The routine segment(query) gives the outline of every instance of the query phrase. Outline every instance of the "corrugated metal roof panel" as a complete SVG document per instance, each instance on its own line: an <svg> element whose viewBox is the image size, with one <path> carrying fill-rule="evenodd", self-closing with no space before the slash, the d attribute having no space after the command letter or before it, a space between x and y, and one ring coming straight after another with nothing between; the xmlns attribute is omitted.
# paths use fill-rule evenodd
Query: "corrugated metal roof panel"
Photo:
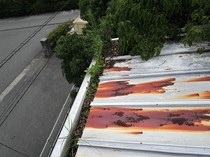
<svg viewBox="0 0 210 157"><path fill-rule="evenodd" d="M203 47L206 49L204 50L209 50L210 48L210 43L208 42L202 42L200 43L193 43L192 46L185 45L182 43L168 43L164 44L164 45L160 53L162 55L176 54L187 53L196 52L198 48Z"/></svg>
<svg viewBox="0 0 210 157"><path fill-rule="evenodd" d="M137 151L145 150L146 151L157 151L167 153L187 154L208 155L210 154L210 142L209 138L210 132L210 106L208 107L170 107L164 108L160 107L155 109L151 107L145 108L92 108L81 140L80 141L79 145L102 147L114 148L119 149L127 149Z"/></svg>
<svg viewBox="0 0 210 157"><path fill-rule="evenodd" d="M161 50L162 56L156 57L148 61L143 61L137 56L122 56L111 59L111 63L114 64L114 68L105 70L103 74L100 78L100 83L96 94L94 100L91 104L92 107L82 137L79 142L79 148L77 153L77 157L84 156L105 156L103 157L111 156L115 157L122 156L176 156L210 156L210 80L210 53L205 53L201 55L193 53L188 54L186 51L192 52L196 50L196 46L189 48L183 47L183 44L173 44ZM205 43L207 47L210 45Z"/></svg>
<svg viewBox="0 0 210 157"><path fill-rule="evenodd" d="M131 58L125 59L120 59L116 61L113 61L113 67L105 69L102 76L99 78L102 80L106 80L122 78L136 77L140 77L147 76L150 74L157 75L164 75L162 74L168 75L171 73L183 73L200 71L210 71L210 53L205 53L201 55L197 54L198 53L194 53L192 54L178 54L166 56L161 56L155 57L147 61L143 61L138 57Z"/></svg>
<svg viewBox="0 0 210 157"><path fill-rule="evenodd" d="M192 53L197 51L199 47L204 47L206 52L207 51L210 50L210 42L195 43L194 42L192 46L188 46L183 44L184 43L176 43L173 42L169 43L165 43L160 53L161 56L165 55L178 54ZM106 58L106 60L111 60L109 59L113 60L126 59L137 58L135 57L139 58L138 56L134 56L126 55L124 56L120 56L109 58L111 57Z"/></svg>
<svg viewBox="0 0 210 157"><path fill-rule="evenodd" d="M77 157L124 157L122 156L129 157L170 157L178 157L176 156L183 157L199 157L197 156L201 157L208 156L210 155L196 155L190 154L192 155L186 154L174 153L170 153L155 151L150 151L152 150L147 151L143 150L139 151L133 150L124 149L112 148L99 147L95 147L80 145L78 150ZM154 146L151 146L151 148L154 148ZM193 153L193 148L191 152ZM158 150L157 148L156 150Z"/></svg>
<svg viewBox="0 0 210 157"><path fill-rule="evenodd" d="M105 140L110 139L113 141L121 141L136 142L148 144L164 144L177 145L200 146L206 147L210 146L210 142L209 138L210 132L210 106L208 107L164 107L154 108L150 107L146 108L118 108L114 107L100 108L92 108L82 137L84 139L90 139ZM197 142L193 143L192 141L192 137Z"/></svg>
<svg viewBox="0 0 210 157"><path fill-rule="evenodd" d="M123 102L144 102L165 101L196 100L208 100L209 102L210 96L210 73L203 73L205 74L199 73L201 74L188 74L164 76L159 76L139 78L129 79L112 80L106 81L101 81L94 99L93 103L105 103L116 102L114 103Z"/></svg>

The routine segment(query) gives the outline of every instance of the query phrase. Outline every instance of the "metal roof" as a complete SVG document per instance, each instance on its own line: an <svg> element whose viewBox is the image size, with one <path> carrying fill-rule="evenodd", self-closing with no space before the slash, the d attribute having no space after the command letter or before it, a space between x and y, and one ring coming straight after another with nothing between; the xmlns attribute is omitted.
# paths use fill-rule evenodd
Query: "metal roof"
<svg viewBox="0 0 210 157"><path fill-rule="evenodd" d="M78 143L79 146L76 157L82 157L86 156L93 157L116 157L127 156L131 157L144 156L210 156L210 62L210 53L207 52L201 55L194 53L197 46L187 48L180 44L176 44L172 43L165 46L161 52L161 55L153 58L148 61L143 61L137 56L121 56L113 58L108 58L113 65L113 68L108 68L104 70L103 74L100 78L100 82L94 100L91 104L91 110L82 136ZM209 44L204 45L208 48Z"/></svg>

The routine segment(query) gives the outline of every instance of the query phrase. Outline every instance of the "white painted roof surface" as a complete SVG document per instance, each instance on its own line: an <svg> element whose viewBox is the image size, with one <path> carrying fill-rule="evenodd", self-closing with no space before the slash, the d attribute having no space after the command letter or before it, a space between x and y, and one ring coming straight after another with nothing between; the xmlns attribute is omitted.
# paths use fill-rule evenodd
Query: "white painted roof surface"
<svg viewBox="0 0 210 157"><path fill-rule="evenodd" d="M183 47L177 48L181 44L172 44L163 48L162 55L153 58L148 61L143 61L137 56L121 56L113 58L114 63L113 68L105 69L101 77L97 92L91 106L90 113L82 136L78 143L79 146L76 157L129 157L172 156L210 156L210 51L201 55L194 53L195 49L191 48L183 51Z"/></svg>

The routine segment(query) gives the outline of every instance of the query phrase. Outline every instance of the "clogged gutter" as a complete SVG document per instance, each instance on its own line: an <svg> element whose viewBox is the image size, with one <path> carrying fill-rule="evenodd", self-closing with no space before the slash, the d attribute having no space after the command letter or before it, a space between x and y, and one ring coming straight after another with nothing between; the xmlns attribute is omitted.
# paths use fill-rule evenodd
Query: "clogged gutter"
<svg viewBox="0 0 210 157"><path fill-rule="evenodd" d="M72 139L69 147L70 147L69 153L69 157L75 156L76 155L77 147L78 147L77 144L78 140L81 136L86 123L86 120L89 114L90 106L90 104L94 97L97 87L98 81L99 83L98 78L91 78L90 85L89 85L85 100L82 108L80 118L77 126L71 137Z"/></svg>
<svg viewBox="0 0 210 157"><path fill-rule="evenodd" d="M96 77L91 77L90 83L87 91L86 98L84 101L83 106L81 112L80 118L77 126L75 130L71 136L72 139L69 148L70 148L68 156L71 157L75 156L77 151L78 146L77 143L79 138L81 138L83 131L85 127L86 121L88 117L90 109L90 104L93 100L97 89L98 88L99 78L99 77L102 73L104 68L109 68L113 67L114 64L111 61L107 60L103 66L103 67L100 72L100 73L101 74ZM111 49L108 51L112 52L109 54L109 57L114 57L119 55L119 52L116 46L116 41L114 42L112 42Z"/></svg>

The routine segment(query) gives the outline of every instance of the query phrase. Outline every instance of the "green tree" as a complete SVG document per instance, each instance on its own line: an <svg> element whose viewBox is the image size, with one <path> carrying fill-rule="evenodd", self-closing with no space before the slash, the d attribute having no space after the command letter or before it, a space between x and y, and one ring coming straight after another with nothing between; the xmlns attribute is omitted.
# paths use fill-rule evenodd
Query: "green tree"
<svg viewBox="0 0 210 157"><path fill-rule="evenodd" d="M79 2L79 6L81 14L81 17L84 19L89 21L90 19L88 12L89 10L92 14L95 19L97 23L98 21L101 17L106 15L106 11L108 4L111 0L80 0Z"/></svg>
<svg viewBox="0 0 210 157"><path fill-rule="evenodd" d="M193 41L200 41L204 40L206 41L210 41L210 0L192 0L191 5L192 11L190 14L190 18L188 22L186 23L185 28L187 33L186 37L182 40L185 44L192 45ZM201 47L200 49L202 49Z"/></svg>
<svg viewBox="0 0 210 157"><path fill-rule="evenodd" d="M21 16L26 15L37 14L47 12L57 11L60 8L64 6L66 6L62 9L66 10L79 8L78 7L79 0L72 0L67 4L68 1L64 0L0 0L0 18L2 18L14 16Z"/></svg>
<svg viewBox="0 0 210 157"><path fill-rule="evenodd" d="M209 34L210 27L208 26L204 28L196 26L199 25L209 25L210 5L210 1L208 0L165 0L112 0L107 10L106 16L104 17L105 21L101 20L107 28L108 26L106 23L107 19L111 29L112 29L111 36L116 36L116 32L120 39L119 47L122 54L139 55L145 60L147 60L150 58L159 54L164 42L169 39L176 39L181 32L181 28L185 27L187 34L185 38L182 41L187 44L191 45L193 41L198 41L205 40L210 41Z"/></svg>

